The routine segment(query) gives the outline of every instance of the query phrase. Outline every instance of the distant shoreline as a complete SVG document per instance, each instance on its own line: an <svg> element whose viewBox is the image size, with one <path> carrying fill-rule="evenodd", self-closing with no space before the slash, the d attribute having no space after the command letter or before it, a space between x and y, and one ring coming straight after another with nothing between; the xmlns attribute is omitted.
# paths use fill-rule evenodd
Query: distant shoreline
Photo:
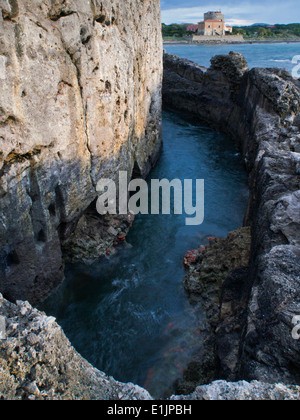
<svg viewBox="0 0 300 420"><path fill-rule="evenodd" d="M293 39L289 40L285 39L269 40L246 40L239 42L225 42L227 43L220 41L211 41L195 42L186 40L176 41L178 40L170 41L163 41L163 45L229 45L260 44L274 44L279 43L277 44L284 43L300 43L300 38L298 39Z"/></svg>

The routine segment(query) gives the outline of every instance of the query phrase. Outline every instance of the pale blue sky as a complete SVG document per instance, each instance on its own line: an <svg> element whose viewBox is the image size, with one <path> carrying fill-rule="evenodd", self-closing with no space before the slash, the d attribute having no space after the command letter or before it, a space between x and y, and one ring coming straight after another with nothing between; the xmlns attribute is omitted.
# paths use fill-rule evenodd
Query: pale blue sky
<svg viewBox="0 0 300 420"><path fill-rule="evenodd" d="M223 0L161 0L162 16L162 21L167 24L174 23L196 23L202 20L204 12L211 10L213 11L220 10L225 14L227 23L233 25L250 25L254 23L268 23L270 24L281 23L285 24L290 23L300 23L300 0L288 0L284 1L272 0L231 0L227 1Z"/></svg>

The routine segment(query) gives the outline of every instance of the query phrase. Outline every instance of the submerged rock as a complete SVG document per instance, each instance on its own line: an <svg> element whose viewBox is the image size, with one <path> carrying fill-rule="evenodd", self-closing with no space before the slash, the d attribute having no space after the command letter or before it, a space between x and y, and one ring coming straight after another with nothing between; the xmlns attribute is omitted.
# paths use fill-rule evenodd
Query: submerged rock
<svg viewBox="0 0 300 420"><path fill-rule="evenodd" d="M193 252L187 267L187 273L185 279L185 287L192 304L200 305L205 314L201 320L199 327L199 347L183 376L183 380L177 381L177 392L187 394L194 390L197 385L206 384L220 377L220 365L230 364L229 360L234 353L234 369L236 369L237 361L237 356L232 347L230 352L229 347L236 343L236 338L229 334L228 326L232 323L234 332L239 337L242 328L236 324L236 314L244 302L240 299L248 273L251 243L251 231L248 226L229 233L228 238L210 238L209 245ZM237 297L234 293L229 294L233 281L231 280L233 276L236 283ZM222 354L225 340L229 343L226 347L227 364ZM223 329L226 322L226 333Z"/></svg>

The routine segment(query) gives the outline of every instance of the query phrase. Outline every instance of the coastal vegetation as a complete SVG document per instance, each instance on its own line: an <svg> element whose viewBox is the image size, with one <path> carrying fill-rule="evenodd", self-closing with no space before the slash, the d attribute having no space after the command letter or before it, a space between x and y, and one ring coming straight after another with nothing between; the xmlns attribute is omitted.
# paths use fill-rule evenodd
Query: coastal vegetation
<svg viewBox="0 0 300 420"><path fill-rule="evenodd" d="M173 24L167 25L163 23L162 26L163 39L172 39L173 37L178 38L182 38L190 34L187 30L187 29L189 25L185 24Z"/></svg>
<svg viewBox="0 0 300 420"><path fill-rule="evenodd" d="M296 24L280 25L282 24L271 25L261 24L257 24L250 26L233 27L233 35L237 35L239 34L243 35L246 40L255 40L268 39L272 40L287 39L300 39L300 23L294 23ZM169 25L163 24L162 29L164 40L176 39L180 38L182 39L193 34L195 25L187 24L171 24Z"/></svg>
<svg viewBox="0 0 300 420"><path fill-rule="evenodd" d="M291 39L300 38L300 24L293 24L285 25L278 24L274 25L256 25L240 27L233 27L233 34L235 35L239 34L243 35L245 39Z"/></svg>

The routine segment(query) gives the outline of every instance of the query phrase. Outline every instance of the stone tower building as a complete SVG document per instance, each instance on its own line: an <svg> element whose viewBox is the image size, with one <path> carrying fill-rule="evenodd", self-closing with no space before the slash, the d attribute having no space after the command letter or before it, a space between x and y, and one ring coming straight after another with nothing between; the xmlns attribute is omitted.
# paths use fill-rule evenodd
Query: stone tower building
<svg viewBox="0 0 300 420"><path fill-rule="evenodd" d="M232 28L225 25L225 17L222 13L221 11L215 11L217 12L210 11L206 13L204 15L204 21L199 23L198 30L198 34L200 35L211 36L225 36L226 34L227 33L232 32Z"/></svg>
<svg viewBox="0 0 300 420"><path fill-rule="evenodd" d="M210 20L214 20L221 21L225 22L225 16L220 12L211 12L211 11L204 14L204 21Z"/></svg>

